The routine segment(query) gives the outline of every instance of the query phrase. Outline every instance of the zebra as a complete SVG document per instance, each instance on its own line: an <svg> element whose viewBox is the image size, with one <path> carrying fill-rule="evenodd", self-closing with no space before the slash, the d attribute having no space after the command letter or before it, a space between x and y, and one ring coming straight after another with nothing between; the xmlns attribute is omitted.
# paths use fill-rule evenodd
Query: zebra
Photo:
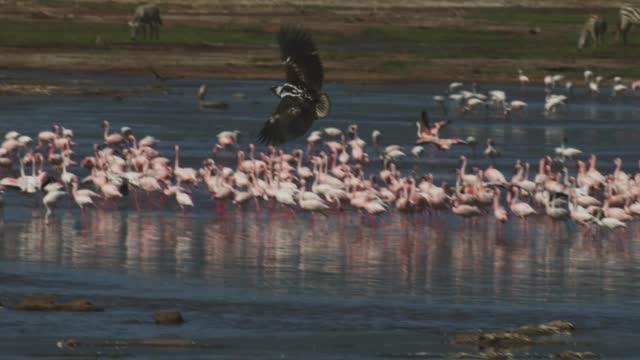
<svg viewBox="0 0 640 360"><path fill-rule="evenodd" d="M635 7L629 4L625 4L621 6L619 13L620 13L620 17L618 31L618 41L621 35L623 42L626 46L627 42L627 36L629 31L633 25L640 25L640 7Z"/></svg>
<svg viewBox="0 0 640 360"><path fill-rule="evenodd" d="M584 48L590 40L593 48L597 47L600 45L604 44L604 37L607 30L607 23L601 16L597 15L590 15L587 19L582 28L578 43L578 49L580 50Z"/></svg>
<svg viewBox="0 0 640 360"><path fill-rule="evenodd" d="M137 7L131 19L128 23L130 30L130 35L132 40L136 38L139 30L142 30L145 40L147 36L147 27L149 28L150 38L153 39L154 33L157 40L159 37L159 27L162 23L159 10L156 5L146 4L148 5L141 5Z"/></svg>

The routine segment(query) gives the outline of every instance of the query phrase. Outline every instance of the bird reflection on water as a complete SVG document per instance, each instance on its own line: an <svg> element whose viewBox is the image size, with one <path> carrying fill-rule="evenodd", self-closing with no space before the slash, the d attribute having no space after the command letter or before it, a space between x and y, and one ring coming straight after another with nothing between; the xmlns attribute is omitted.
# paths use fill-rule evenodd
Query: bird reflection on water
<svg viewBox="0 0 640 360"><path fill-rule="evenodd" d="M77 268L101 268L126 272L204 279L229 285L266 287L279 291L322 289L338 293L342 291L364 294L396 294L425 296L429 299L450 295L453 302L496 301L541 301L580 302L588 292L603 295L640 279L637 264L640 259L640 250L630 238L584 236L578 231L552 231L550 220L536 218L531 231L523 233L518 224L508 225L504 232L490 220L480 222L472 228L460 229L454 221L447 227L441 220L395 214L385 227L361 226L359 215L348 212L342 216L316 219L315 224L306 217L292 218L278 212L230 211L215 218L201 214L180 215L165 213L137 214L124 211L95 212L100 221L84 221L66 211L60 211L60 217L47 227L39 209L20 221L2 223L4 238L0 246L0 259L8 261L57 264ZM632 287L625 292L639 292Z"/></svg>

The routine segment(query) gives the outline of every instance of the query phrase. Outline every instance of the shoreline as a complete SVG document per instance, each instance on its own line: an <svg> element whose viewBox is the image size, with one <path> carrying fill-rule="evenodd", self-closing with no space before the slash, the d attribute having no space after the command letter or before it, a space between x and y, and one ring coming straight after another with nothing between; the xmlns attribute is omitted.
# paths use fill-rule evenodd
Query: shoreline
<svg viewBox="0 0 640 360"><path fill-rule="evenodd" d="M578 1L529 1L495 0L508 7L488 7L475 1L466 1L459 7L442 7L448 1L421 1L422 7L399 6L394 2L387 6L366 7L365 1L325 2L321 5L302 6L292 2L285 8L281 0L252 0L265 7L247 7L251 2L243 2L242 6L223 0L212 3L187 3L183 0L171 0L162 4L163 22L159 40L129 40L125 21L136 4L129 0L78 3L65 0L54 3L43 0L18 1L4 4L3 21L0 25L0 69L8 71L29 71L110 74L151 74L151 66L164 77L183 77L209 79L267 79L279 81L285 77L276 42L276 34L281 24L302 23L315 38L325 69L325 80L329 82L367 83L476 81L481 82L517 83L518 69L522 69L533 83L541 83L545 75L558 73L575 82L583 79L583 71L589 69L608 78L619 75L626 79L640 78L640 71L634 60L639 50L637 35L632 33L631 44L625 47L619 44L610 36L606 45L600 49L576 50L577 33L590 12L604 13L613 30L617 12L616 8L597 8L598 2L581 3L583 7L574 7Z"/></svg>

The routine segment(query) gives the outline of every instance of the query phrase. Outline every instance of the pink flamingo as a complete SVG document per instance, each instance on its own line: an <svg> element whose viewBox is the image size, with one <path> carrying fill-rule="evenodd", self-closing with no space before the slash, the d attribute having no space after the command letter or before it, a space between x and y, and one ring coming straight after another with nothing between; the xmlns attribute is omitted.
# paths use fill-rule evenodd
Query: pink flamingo
<svg viewBox="0 0 640 360"><path fill-rule="evenodd" d="M196 178L197 173L195 169L191 168L184 168L180 167L179 160L179 149L180 151L179 145L174 145L175 155L175 159L173 173L176 178L177 178L178 182L178 187L181 182L190 183L195 183L197 180L197 176Z"/></svg>
<svg viewBox="0 0 640 360"><path fill-rule="evenodd" d="M493 207L495 220L499 222L504 223L508 220L508 216L507 212L504 207L503 208L500 204L500 191L501 190L497 189L495 191L495 195L493 201Z"/></svg>
<svg viewBox="0 0 640 360"><path fill-rule="evenodd" d="M528 204L518 200L519 192L515 186L511 186L511 190L508 194L507 202L509 203L510 208L511 212L522 220L525 220L528 225L528 217L532 215L537 214L535 210ZM515 190L515 195L513 198L511 194Z"/></svg>
<svg viewBox="0 0 640 360"><path fill-rule="evenodd" d="M109 121L105 120L104 120L102 124L104 128L104 143L107 145L119 145L125 143L126 141L125 137L122 134L118 133L109 134L110 125Z"/></svg>

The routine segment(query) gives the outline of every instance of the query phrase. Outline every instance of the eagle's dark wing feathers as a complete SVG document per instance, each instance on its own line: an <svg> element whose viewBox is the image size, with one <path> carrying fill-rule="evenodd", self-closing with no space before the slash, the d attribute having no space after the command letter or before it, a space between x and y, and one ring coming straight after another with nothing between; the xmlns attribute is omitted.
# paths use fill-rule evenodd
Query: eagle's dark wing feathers
<svg viewBox="0 0 640 360"><path fill-rule="evenodd" d="M281 59L285 63L287 76L287 82L297 86L302 85L316 92L320 92L323 80L323 67L315 44L310 35L298 27L287 26L281 29L278 35L278 42L281 52Z"/></svg>
<svg viewBox="0 0 640 360"><path fill-rule="evenodd" d="M312 107L305 101L299 98L290 96L282 97L275 111L270 118L265 124L258 136L258 141L262 143L277 145L282 144L290 140L298 137L304 135L311 126L315 118Z"/></svg>

